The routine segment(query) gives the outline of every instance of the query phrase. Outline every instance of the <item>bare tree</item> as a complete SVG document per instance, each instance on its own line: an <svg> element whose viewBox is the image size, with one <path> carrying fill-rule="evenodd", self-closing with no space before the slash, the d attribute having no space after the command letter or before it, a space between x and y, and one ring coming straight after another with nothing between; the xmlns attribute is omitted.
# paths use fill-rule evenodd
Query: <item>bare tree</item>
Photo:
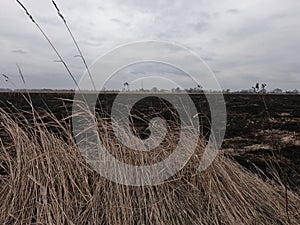
<svg viewBox="0 0 300 225"><path fill-rule="evenodd" d="M259 92L259 88L260 90L259 85L260 87L259 83L255 83L257 84L251 88L254 90L252 91L256 93Z"/></svg>
<svg viewBox="0 0 300 225"><path fill-rule="evenodd" d="M266 92L265 87L267 86L264 82L262 85L261 83L262 92L265 93Z"/></svg>
<svg viewBox="0 0 300 225"><path fill-rule="evenodd" d="M130 91L130 84L127 82L126 82L123 84L125 89L125 87L127 87L127 91Z"/></svg>

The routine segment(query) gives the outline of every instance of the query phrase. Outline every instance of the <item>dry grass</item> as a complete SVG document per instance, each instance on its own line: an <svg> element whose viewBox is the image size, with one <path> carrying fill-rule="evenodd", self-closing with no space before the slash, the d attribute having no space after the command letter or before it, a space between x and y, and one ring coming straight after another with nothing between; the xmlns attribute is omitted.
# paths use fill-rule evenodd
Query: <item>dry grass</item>
<svg viewBox="0 0 300 225"><path fill-rule="evenodd" d="M1 128L7 136L2 142L0 148L0 204L0 224L115 224L240 224L299 224L300 218L299 210L300 206L299 195L289 191L288 217L286 209L285 191L283 185L273 183L247 171L230 159L225 157L221 153L209 169L204 172L197 172L198 159L204 147L204 143L200 141L198 150L186 167L166 182L156 186L140 187L135 187L120 185L109 181L101 177L87 166L81 156L70 131L57 120L54 124L61 128L62 132L59 136L49 132L49 124L44 124L35 119L34 126L29 127L29 123L17 121L1 110ZM123 149L112 138L106 141L114 149L122 153ZM135 161L134 157L129 155L126 161ZM168 138L169 143L172 147L172 138ZM65 140L59 137L63 135Z"/></svg>

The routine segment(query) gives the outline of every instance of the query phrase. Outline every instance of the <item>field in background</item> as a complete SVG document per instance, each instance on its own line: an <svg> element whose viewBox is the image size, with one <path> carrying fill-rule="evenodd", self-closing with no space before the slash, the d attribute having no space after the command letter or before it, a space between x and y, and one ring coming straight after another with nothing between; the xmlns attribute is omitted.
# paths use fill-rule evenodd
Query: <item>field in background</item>
<svg viewBox="0 0 300 225"><path fill-rule="evenodd" d="M259 96L251 94L224 94L227 108L227 127L225 139L222 148L231 152L234 151L235 158L243 165L252 170L253 168L252 162L266 172L266 166L265 159L270 157L272 151L277 151L280 156L282 169L286 175L290 177L289 182L292 186L296 185L300 185L300 120L300 95L266 95L266 101L272 120L268 118L266 110ZM67 100L73 100L74 93L70 92L55 92L43 93L31 92L30 94L33 104L38 111L42 112L46 110L53 113L59 120L68 117L72 112L72 102ZM19 114L16 109L23 110L24 114L31 109L22 94L28 95L25 93L19 93L10 92L6 93L0 93L0 106ZM210 112L207 100L203 94L190 94L200 114L201 130L207 138L209 135L209 122ZM138 113L144 117L156 115L162 116L164 113L165 104L157 98L148 98L140 102L136 108ZM115 93L103 93L98 96L105 113L101 117L109 117L111 107L117 94ZM142 130L148 125L140 121L136 121L135 125ZM172 116L164 115L167 120L172 119ZM130 92L127 97L130 98ZM98 109L101 106L97 105Z"/></svg>
<svg viewBox="0 0 300 225"><path fill-rule="evenodd" d="M255 170L254 164L267 173L267 166L266 159L271 160L273 156L272 152L276 152L282 172L281 176L288 177L288 183L293 187L300 185L300 95L273 95L269 94L265 96L268 109L272 119L269 119L263 103L258 95L250 94L224 94L227 108L227 127L225 139L222 147L233 155L242 165L251 170ZM46 110L53 113L59 120L68 117L72 112L72 102L67 100L73 100L74 93L70 92L58 92L40 93L32 92L30 94L33 104L38 111L42 112ZM135 107L137 112L147 120L146 116L149 116L148 121L154 115L164 116L168 120L174 119L165 108L165 103L157 98L147 98ZM21 93L7 92L9 93L0 93L0 106L19 114L16 109L23 110L24 113L31 110L29 105L25 100ZM203 94L190 94L200 114L201 130L205 137L209 137L209 122L210 112L207 100ZM101 117L109 117L111 107L117 94L115 93L103 93L98 96L105 113ZM147 126L145 122L136 120L134 125L140 129L142 134L148 135L143 132ZM134 94L128 93L128 98ZM28 93L23 93L26 97Z"/></svg>

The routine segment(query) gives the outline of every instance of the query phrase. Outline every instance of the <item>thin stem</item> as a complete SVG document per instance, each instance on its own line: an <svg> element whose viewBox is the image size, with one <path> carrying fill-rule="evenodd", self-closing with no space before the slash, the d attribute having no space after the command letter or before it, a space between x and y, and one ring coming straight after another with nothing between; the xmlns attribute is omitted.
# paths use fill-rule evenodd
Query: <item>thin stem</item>
<svg viewBox="0 0 300 225"><path fill-rule="evenodd" d="M81 58L86 69L88 73L90 79L93 86L93 88L96 92L96 86L93 79L89 68L86 62L85 57L84 57L80 48L70 28L68 25L66 20L64 16L62 15L60 10L58 6L55 2L56 1L52 0L52 2L57 11L58 14L60 18L61 18L65 25L75 45L79 53L80 58Z"/></svg>
<svg viewBox="0 0 300 225"><path fill-rule="evenodd" d="M66 63L63 59L60 54L51 41L43 30L35 20L33 17L22 3L18 0L15 1L23 8L25 12L33 23L35 24L44 37L50 45L51 47L54 51L60 60L60 61L64 66L70 76L77 87L79 89L80 89L78 84L75 78L72 73L68 67Z"/></svg>

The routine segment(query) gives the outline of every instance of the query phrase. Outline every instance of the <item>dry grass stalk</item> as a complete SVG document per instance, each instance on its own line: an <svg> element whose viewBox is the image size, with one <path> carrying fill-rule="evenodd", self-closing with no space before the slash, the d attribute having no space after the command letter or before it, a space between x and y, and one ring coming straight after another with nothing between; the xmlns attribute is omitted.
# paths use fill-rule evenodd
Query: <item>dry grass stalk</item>
<svg viewBox="0 0 300 225"><path fill-rule="evenodd" d="M59 63L60 61L64 66L72 80L78 89L79 89L78 83L73 75L64 59L63 59L61 55L52 42L49 38L47 34L45 32L40 26L38 23L29 12L25 6L25 5L20 2L21 1L17 0L16 1L23 9L30 19L36 26L40 32L41 32L43 36L47 41L59 59Z"/></svg>
<svg viewBox="0 0 300 225"><path fill-rule="evenodd" d="M10 140L0 144L0 163L1 167L0 184L0 224L198 224L289 224L286 217L284 186L277 185L269 180L265 181L258 176L247 171L230 159L221 155L207 171L199 173L197 167L205 143L200 142L197 151L185 168L180 171L166 182L156 186L142 187L133 187L116 184L104 179L91 170L82 158L70 131L64 127L61 135L68 136L68 142L64 141L60 136L49 131L48 124L39 123L38 127L21 126L11 118L9 114L1 110L1 129L8 135ZM119 157L130 157L125 160L131 162L137 161L109 135L110 129L108 125L103 127L103 137L106 142ZM299 209L300 205L299 195L288 190L290 224L297 224L300 219ZM165 145L173 146L172 134ZM54 121L58 127L65 126L59 121ZM141 160L149 160L153 157L145 157Z"/></svg>

